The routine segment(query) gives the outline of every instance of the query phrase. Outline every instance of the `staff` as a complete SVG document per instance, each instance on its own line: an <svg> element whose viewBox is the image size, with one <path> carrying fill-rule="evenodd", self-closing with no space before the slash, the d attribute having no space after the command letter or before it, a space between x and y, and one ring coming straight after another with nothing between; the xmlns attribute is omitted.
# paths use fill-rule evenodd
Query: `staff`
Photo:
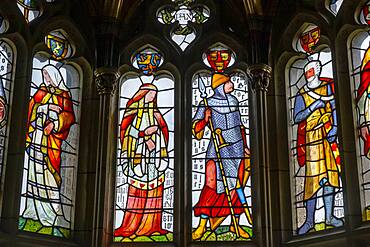
<svg viewBox="0 0 370 247"><path fill-rule="evenodd" d="M219 144L218 144L215 132L212 121L211 117L209 120L209 126L212 134L212 138L214 143L215 148L217 157L219 161L220 162L218 162L222 177L222 181L225 189L225 192L227 196L228 203L230 210L237 237L239 238L239 231L235 215L234 210L232 206L232 202L229 189L227 183L226 176L224 170L224 168L219 150ZM201 77L199 76L198 82L200 93L201 91L201 97L203 100L205 107L208 107L207 95L205 86L203 81Z"/></svg>

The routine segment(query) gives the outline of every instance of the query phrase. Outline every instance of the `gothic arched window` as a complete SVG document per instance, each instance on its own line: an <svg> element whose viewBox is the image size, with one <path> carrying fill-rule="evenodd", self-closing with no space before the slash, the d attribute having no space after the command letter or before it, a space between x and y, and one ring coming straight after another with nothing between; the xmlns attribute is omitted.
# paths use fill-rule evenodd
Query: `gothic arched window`
<svg viewBox="0 0 370 247"><path fill-rule="evenodd" d="M75 201L75 192L78 161L80 118L81 84L82 79L78 66L65 60L73 56L72 46L64 45L70 43L62 38L62 30L51 31L45 40L54 58L44 53L37 53L33 59L32 77L28 110L23 178L19 216L19 230L54 236L70 238L73 226Z"/></svg>
<svg viewBox="0 0 370 247"><path fill-rule="evenodd" d="M14 78L15 54L12 44L6 39L0 39L0 181L2 181L3 171L6 160L6 152L8 140L8 134L9 120L11 108L12 96L12 91ZM5 32L7 28L6 27L6 20L0 21L0 33Z"/></svg>
<svg viewBox="0 0 370 247"><path fill-rule="evenodd" d="M216 44L208 49L203 55L203 62L212 70L203 70L194 74L192 82L192 187L192 237L193 241L243 241L250 240L252 235L252 212L250 154L249 109L249 88L247 75L243 71L236 69L229 70L237 58L236 54L229 48L221 44Z"/></svg>
<svg viewBox="0 0 370 247"><path fill-rule="evenodd" d="M294 47L299 54L286 66L286 82L288 86L288 107L290 119L290 136L291 162L290 166L292 195L293 221L293 228L298 235L344 225L344 208L342 184L342 165L340 159L339 146L337 133L338 127L336 101L334 96L335 84L333 77L332 56L329 48L317 47L320 37L320 28L313 24L305 24L297 34Z"/></svg>
<svg viewBox="0 0 370 247"><path fill-rule="evenodd" d="M360 185L362 193L361 197L362 205L364 212L363 216L365 220L370 220L370 138L370 100L369 102L370 92L369 86L370 80L370 66L370 49L369 45L370 41L370 34L369 30L358 31L350 40L350 59L349 63L350 67L350 71L355 109L354 112L354 116L356 123L356 128L358 129L357 142L359 155L359 161ZM358 22L365 25L370 25L369 12L369 2L361 8L359 15Z"/></svg>
<svg viewBox="0 0 370 247"><path fill-rule="evenodd" d="M174 138L175 114L174 109L175 103L175 84L173 76L165 71L157 71L164 61L160 51L148 46L140 51L131 58L132 64L138 71L125 74L121 79L119 87L119 116L116 182L116 193L114 227L114 242L173 242L174 216L174 163L175 153Z"/></svg>

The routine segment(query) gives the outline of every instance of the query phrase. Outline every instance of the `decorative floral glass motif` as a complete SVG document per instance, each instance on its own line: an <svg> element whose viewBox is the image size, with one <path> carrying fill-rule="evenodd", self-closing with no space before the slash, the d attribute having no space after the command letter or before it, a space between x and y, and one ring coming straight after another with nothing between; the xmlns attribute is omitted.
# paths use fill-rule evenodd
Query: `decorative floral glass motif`
<svg viewBox="0 0 370 247"><path fill-rule="evenodd" d="M354 92L355 112L354 118L356 119L356 126L358 130L358 145L359 159L360 185L362 193L362 203L364 210L364 220L370 220L370 102L369 98L370 94L370 45L370 31L362 31L355 35L351 41L350 46L350 53L351 57L350 70L352 82L352 87ZM367 3L362 9L359 19L362 24L370 25L369 6Z"/></svg>
<svg viewBox="0 0 370 247"><path fill-rule="evenodd" d="M327 48L318 52L310 49L305 58L295 60L288 68L287 82L289 86L289 93L288 104L290 115L290 129L291 165L293 205L293 224L296 230L296 234L301 235L313 231L317 231L342 226L344 222L344 210L341 165L337 132L338 126L335 99L334 95L335 83L333 79L331 51Z"/></svg>
<svg viewBox="0 0 370 247"><path fill-rule="evenodd" d="M80 105L81 93L79 73L75 67L66 63L48 59L41 55L36 55L33 60L33 67L27 126L26 143L19 223L19 229L25 231L61 237L69 237L73 224L75 192L78 158L79 130Z"/></svg>
<svg viewBox="0 0 370 247"><path fill-rule="evenodd" d="M17 3L18 7L21 11L25 18L27 23L28 23L35 19L41 15L41 12L35 0L17 0Z"/></svg>
<svg viewBox="0 0 370 247"><path fill-rule="evenodd" d="M52 55L54 59L60 60L64 59L69 58L74 55L74 48L69 41L66 36L65 32L62 30L57 30L50 32L45 38L45 43L50 50Z"/></svg>
<svg viewBox="0 0 370 247"><path fill-rule="evenodd" d="M171 32L171 38L183 51L195 40L196 36L196 32L193 26L190 25L190 23L203 24L209 19L210 15L210 11L206 6L202 5L196 5L192 6L195 0L173 0L176 6L172 7L164 7L160 9L157 14L157 18L160 23L169 25L177 22Z"/></svg>
<svg viewBox="0 0 370 247"><path fill-rule="evenodd" d="M252 233L251 198L249 123L248 79L243 72L235 71L230 74L223 71L235 62L235 53L224 46L217 46L206 51L203 55L204 61L213 70L199 72L194 75L192 86L193 90L192 105L192 131L193 135L192 148L192 201L193 209L192 226L193 230L191 238L195 241L237 241L250 240Z"/></svg>
<svg viewBox="0 0 370 247"><path fill-rule="evenodd" d="M0 38L0 181L2 181L2 172L6 159L6 149L8 141L8 126L9 116L11 104L11 93L12 85L14 78L13 68L14 64L14 53L12 47L4 40Z"/></svg>
<svg viewBox="0 0 370 247"><path fill-rule="evenodd" d="M343 0L326 0L326 6L327 8L332 14L337 15L337 13L338 13L341 6L343 2Z"/></svg>
<svg viewBox="0 0 370 247"><path fill-rule="evenodd" d="M159 52L151 48L143 50L133 57L132 61L134 67L140 70L140 74L129 74L123 77L120 86L118 140L116 184L116 193L114 237L114 242L172 242L173 238L174 216L173 218L174 202L174 94L174 81L171 75L156 72L159 66L163 63L163 59Z"/></svg>

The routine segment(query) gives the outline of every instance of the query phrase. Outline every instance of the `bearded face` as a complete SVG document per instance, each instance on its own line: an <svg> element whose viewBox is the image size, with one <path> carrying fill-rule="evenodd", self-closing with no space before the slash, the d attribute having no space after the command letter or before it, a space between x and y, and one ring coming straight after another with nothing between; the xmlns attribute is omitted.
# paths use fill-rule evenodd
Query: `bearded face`
<svg viewBox="0 0 370 247"><path fill-rule="evenodd" d="M304 75L307 82L307 86L312 89L317 88L321 83L320 79L321 69L321 63L318 61L314 61L307 64L304 69Z"/></svg>
<svg viewBox="0 0 370 247"><path fill-rule="evenodd" d="M313 29L306 32L301 35L300 40L301 48L302 46L303 50L309 53L312 53L313 50L319 41L320 35L320 31L319 27L317 27Z"/></svg>
<svg viewBox="0 0 370 247"><path fill-rule="evenodd" d="M231 60L231 52L228 50L208 50L207 53L207 59L211 67L217 72L223 72L228 66Z"/></svg>

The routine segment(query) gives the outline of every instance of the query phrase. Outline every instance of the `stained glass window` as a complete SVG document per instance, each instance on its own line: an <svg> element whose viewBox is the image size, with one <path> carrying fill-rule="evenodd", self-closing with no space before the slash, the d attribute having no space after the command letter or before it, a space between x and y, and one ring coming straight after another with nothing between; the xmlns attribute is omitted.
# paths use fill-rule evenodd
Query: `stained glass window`
<svg viewBox="0 0 370 247"><path fill-rule="evenodd" d="M231 73L226 73L225 69L231 66L235 61L236 57L234 52L225 46L219 45L207 50L203 55L204 61L212 70L199 72L194 75L192 83L193 92L192 101L192 131L193 135L192 144L192 226L193 230L191 238L195 241L238 241L249 240L252 235L251 198L249 123L249 102L247 77L243 72L235 70Z"/></svg>
<svg viewBox="0 0 370 247"><path fill-rule="evenodd" d="M116 186L116 195L114 229L114 242L173 242L174 212L174 113L174 80L171 75L157 72L158 67L163 63L163 56L156 50L148 47L135 55L132 60L133 66L140 72L135 74L129 74L123 77L119 89L119 114Z"/></svg>
<svg viewBox="0 0 370 247"><path fill-rule="evenodd" d="M76 180L78 159L81 88L81 79L77 69L72 65L47 58L42 55L36 55L33 60L33 66L27 125L26 143L19 223L19 229L25 231L61 237L69 237L73 226Z"/></svg>
<svg viewBox="0 0 370 247"><path fill-rule="evenodd" d="M342 165L340 159L339 147L337 132L338 124L335 99L334 95L335 85L333 78L331 51L328 47L317 52L315 45L310 46L310 42L302 42L302 47L296 51L305 51L305 58L296 59L288 68L287 81L289 88L288 104L290 115L290 132L292 192L293 223L295 230L295 234L301 235L309 232L342 226L344 222L344 209L342 181ZM318 28L311 25L307 27L310 32L317 32ZM307 29L298 34L298 39L302 39L302 35L307 35ZM313 37L312 33L308 36Z"/></svg>
<svg viewBox="0 0 370 247"><path fill-rule="evenodd" d="M343 2L343 0L326 0L326 6L329 11L334 15L338 15L337 14L339 11Z"/></svg>
<svg viewBox="0 0 370 247"><path fill-rule="evenodd" d="M27 24L41 15L41 12L39 6L35 0L17 0L17 3L18 7L24 16L26 20Z"/></svg>
<svg viewBox="0 0 370 247"><path fill-rule="evenodd" d="M175 4L172 6L160 8L157 14L157 20L163 24L171 25L169 24L177 23L173 27L170 35L172 40L184 51L195 39L197 34L195 28L189 23L203 24L209 19L210 15L210 11L206 6L202 5L197 5L193 6L195 0L171 0Z"/></svg>
<svg viewBox="0 0 370 247"><path fill-rule="evenodd" d="M8 42L0 38L0 180L1 182L3 168L6 158L6 148L8 140L8 126L9 116L11 104L11 91L14 78L14 53L12 48Z"/></svg>
<svg viewBox="0 0 370 247"><path fill-rule="evenodd" d="M360 164L359 163L360 181L362 196L362 203L364 210L364 220L370 220L370 142L370 103L369 99L370 93L370 89L369 85L370 81L369 73L370 57L370 31L363 31L355 35L351 41L350 50L351 59L350 66L350 71L352 82L352 87L354 91L355 112L356 126L358 130L358 148ZM367 3L361 10L359 21L363 24L370 25L369 6Z"/></svg>

